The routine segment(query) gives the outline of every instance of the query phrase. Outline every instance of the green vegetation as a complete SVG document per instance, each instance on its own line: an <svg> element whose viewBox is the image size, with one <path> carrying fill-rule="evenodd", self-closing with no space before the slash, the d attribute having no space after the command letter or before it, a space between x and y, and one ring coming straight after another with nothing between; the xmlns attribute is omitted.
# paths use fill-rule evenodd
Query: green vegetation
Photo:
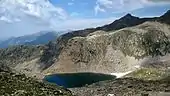
<svg viewBox="0 0 170 96"><path fill-rule="evenodd" d="M161 80L168 77L170 75L168 71L169 70L164 70L153 68L144 68L137 70L131 73L124 77L131 77L140 79L145 80Z"/></svg>

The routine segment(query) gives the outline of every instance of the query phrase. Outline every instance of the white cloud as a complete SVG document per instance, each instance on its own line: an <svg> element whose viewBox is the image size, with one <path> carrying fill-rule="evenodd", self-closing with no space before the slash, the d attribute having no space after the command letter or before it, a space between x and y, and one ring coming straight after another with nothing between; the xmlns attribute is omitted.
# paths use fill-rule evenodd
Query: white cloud
<svg viewBox="0 0 170 96"><path fill-rule="evenodd" d="M7 36L15 36L27 34L31 34L37 32L47 30L57 30L56 27L57 26L56 22L59 22L67 19L68 18L68 14L67 13L63 8L54 6L47 0L0 0L0 24L1 32L5 33L4 34L0 36L0 37Z"/></svg>
<svg viewBox="0 0 170 96"><path fill-rule="evenodd" d="M95 15L97 15L99 11L101 12L105 12L105 9L100 7L99 5L96 5L94 11L95 9Z"/></svg>
<svg viewBox="0 0 170 96"><path fill-rule="evenodd" d="M76 17L80 15L80 14L76 12L73 12L69 15L72 17Z"/></svg>
<svg viewBox="0 0 170 96"><path fill-rule="evenodd" d="M54 6L47 0L12 0L12 3L11 0L1 0L0 3L0 24L1 32L5 33L4 34L0 36L0 38L3 37L12 36L16 36L30 34L41 31L48 30L64 31L67 30L75 30L87 28L95 27L107 24L112 22L117 18L95 19L96 18L88 19L84 18L80 19L76 19L80 14L76 12L72 12L71 14L68 14L64 9L60 7ZM105 12L104 11L103 9L95 9L98 10Z"/></svg>
<svg viewBox="0 0 170 96"><path fill-rule="evenodd" d="M94 10L95 12L96 13L108 11L109 12L115 12L115 13L119 12L123 12L132 11L136 9L142 8L144 7L157 5L170 3L170 0L97 0L96 3Z"/></svg>
<svg viewBox="0 0 170 96"><path fill-rule="evenodd" d="M63 9L59 7L54 6L47 0L11 0L13 1L9 0L1 0L0 3L0 9L3 10L1 9L6 10L3 12L7 12L7 11L11 14L9 15L13 15L17 16L16 15L15 11L18 12L24 13L23 12L30 15L43 18L44 19L49 18L53 16L60 16L57 18L62 19L63 19L64 16L66 19L67 15L64 9ZM60 18L61 17L63 18Z"/></svg>
<svg viewBox="0 0 170 96"><path fill-rule="evenodd" d="M70 14L67 13L64 9L60 7L54 6L47 0L12 0L12 3L11 0L1 0L0 3L0 24L1 32L5 33L0 37L7 36L17 36L21 35L30 34L41 31L48 30L64 31L67 30L75 30L94 27L100 26L113 22L116 18L110 18L100 19L102 18L96 19L95 18L89 19L84 18L80 19L75 19L76 16L76 18L80 15L82 14L74 12L73 12ZM99 0L101 1L97 3L95 3L99 5L95 7L96 13L96 15L98 11L104 12L108 10L106 9L111 9L113 4L112 0L106 0L108 2L104 2L105 0ZM73 1L75 0L71 0Z"/></svg>
<svg viewBox="0 0 170 96"><path fill-rule="evenodd" d="M2 16L1 15L0 20L10 23L13 22L4 16Z"/></svg>
<svg viewBox="0 0 170 96"><path fill-rule="evenodd" d="M96 3L103 6L104 7L108 8L112 8L112 6L114 2L111 0L97 0L97 2Z"/></svg>
<svg viewBox="0 0 170 96"><path fill-rule="evenodd" d="M70 6L74 4L73 2L69 2L68 5Z"/></svg>

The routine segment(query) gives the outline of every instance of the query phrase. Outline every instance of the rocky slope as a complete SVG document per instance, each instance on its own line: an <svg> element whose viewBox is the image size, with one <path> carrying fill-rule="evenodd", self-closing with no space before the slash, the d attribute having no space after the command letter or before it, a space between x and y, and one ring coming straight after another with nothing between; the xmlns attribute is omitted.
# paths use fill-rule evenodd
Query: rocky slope
<svg viewBox="0 0 170 96"><path fill-rule="evenodd" d="M45 84L41 82L39 82L31 78L26 77L25 75L17 74L10 72L6 70L3 70L1 66L0 73L0 95L3 96L72 96L70 91L67 90L60 87L58 87L55 85L49 84Z"/></svg>
<svg viewBox="0 0 170 96"><path fill-rule="evenodd" d="M166 69L169 67L169 54L170 43L169 38L170 26L166 24L162 24L157 22L147 22L140 25L133 27L126 28L116 31L105 32L103 31L98 31L88 35L87 37L75 37L69 40L66 46L62 51L53 65L45 71L48 73L54 72L91 72L108 73L121 72L125 72L136 69L136 66L149 67L157 67L161 68ZM159 64L161 62L164 64Z"/></svg>
<svg viewBox="0 0 170 96"><path fill-rule="evenodd" d="M146 81L138 79L128 78L120 78L122 79L117 79L113 81L113 80L108 81L104 81L93 84L85 87L72 89L76 93L73 93L79 96L169 96L170 94L170 88L169 81L162 80L156 81Z"/></svg>
<svg viewBox="0 0 170 96"><path fill-rule="evenodd" d="M67 45L68 41L72 38L77 37L84 37L88 36L88 34L92 33L98 30L103 30L107 32L110 31L112 31L127 27L135 26L136 25L141 24L147 21L158 21L163 23L170 24L170 23L167 22L169 22L169 18L168 18L170 15L169 11L167 12L163 15L161 17L151 18L141 18L135 17L129 14L127 14L127 15L123 17L118 20L117 20L112 23L111 24L100 27L88 29L83 30L75 31L69 33L63 34L65 35L60 36L54 44L53 46L58 46L54 48L53 53L55 50L56 55L53 54L53 58L55 58L54 63L56 59L57 61L59 57L59 55L64 49ZM50 49L45 51L45 53L50 53L48 52L53 50ZM58 51L56 53L55 49L56 50ZM45 55L44 53L44 57L46 57ZM48 65L53 65L51 64L50 64Z"/></svg>

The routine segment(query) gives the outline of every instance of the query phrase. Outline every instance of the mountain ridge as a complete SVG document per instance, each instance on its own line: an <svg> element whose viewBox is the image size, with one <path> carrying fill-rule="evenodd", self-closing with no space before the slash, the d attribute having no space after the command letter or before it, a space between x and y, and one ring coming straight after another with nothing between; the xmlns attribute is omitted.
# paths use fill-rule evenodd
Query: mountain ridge
<svg viewBox="0 0 170 96"><path fill-rule="evenodd" d="M1 41L0 44L0 48L6 48L11 46L22 45L35 45L46 44L50 41L52 41L56 39L58 35L56 32L49 32L45 31L47 32L43 31L45 32L34 33L36 34L27 35L18 37L13 37L6 40Z"/></svg>
<svg viewBox="0 0 170 96"><path fill-rule="evenodd" d="M170 21L168 17L170 16L170 10L169 10L161 16L160 17L146 18L142 18L136 17L132 15L129 13L119 19L114 21L111 23L110 24L99 27L94 28L90 28L82 30L72 31L68 33L64 34L61 37L60 35L60 39L65 38L70 38L78 36L80 36L84 37L93 32L99 30L107 31L111 31L121 29L126 27L130 27L141 24L147 21L156 21L165 23L170 24ZM127 23L131 22L130 23L130 24Z"/></svg>

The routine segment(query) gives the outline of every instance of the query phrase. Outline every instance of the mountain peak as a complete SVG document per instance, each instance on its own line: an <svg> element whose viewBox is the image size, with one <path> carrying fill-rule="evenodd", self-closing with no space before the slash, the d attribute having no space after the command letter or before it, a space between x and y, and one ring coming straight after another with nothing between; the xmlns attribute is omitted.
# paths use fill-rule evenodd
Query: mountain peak
<svg viewBox="0 0 170 96"><path fill-rule="evenodd" d="M163 15L170 15L170 10L169 10Z"/></svg>
<svg viewBox="0 0 170 96"><path fill-rule="evenodd" d="M129 13L124 16L132 17L134 17Z"/></svg>
<svg viewBox="0 0 170 96"><path fill-rule="evenodd" d="M170 24L170 19L169 21L170 14L170 10L167 11L167 12L158 19L158 21L160 21L167 24Z"/></svg>
<svg viewBox="0 0 170 96"><path fill-rule="evenodd" d="M170 10L168 10L167 13L170 13Z"/></svg>
<svg viewBox="0 0 170 96"><path fill-rule="evenodd" d="M120 19L127 19L136 18L138 17L133 16L129 13L127 14Z"/></svg>

